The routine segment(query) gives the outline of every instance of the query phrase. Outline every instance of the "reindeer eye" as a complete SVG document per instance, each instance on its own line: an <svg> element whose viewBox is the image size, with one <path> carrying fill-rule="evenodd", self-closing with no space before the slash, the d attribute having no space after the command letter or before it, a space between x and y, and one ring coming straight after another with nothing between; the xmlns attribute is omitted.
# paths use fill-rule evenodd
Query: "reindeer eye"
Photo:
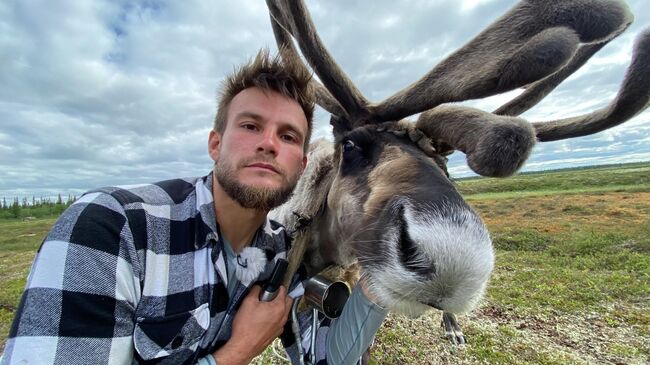
<svg viewBox="0 0 650 365"><path fill-rule="evenodd" d="M344 142L343 147L344 151L348 152L349 151L353 150L356 146L354 142L353 141L348 139Z"/></svg>
<svg viewBox="0 0 650 365"><path fill-rule="evenodd" d="M356 144L353 140L348 139L343 141L342 146L342 160L341 171L342 175L354 174L358 173L367 166L369 165L368 155L367 154L368 152L365 148L365 144L363 148Z"/></svg>

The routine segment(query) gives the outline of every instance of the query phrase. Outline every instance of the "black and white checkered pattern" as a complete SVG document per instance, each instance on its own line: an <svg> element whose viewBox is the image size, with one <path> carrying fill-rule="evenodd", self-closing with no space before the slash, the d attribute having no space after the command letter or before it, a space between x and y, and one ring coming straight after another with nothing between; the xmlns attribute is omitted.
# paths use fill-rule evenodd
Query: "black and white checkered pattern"
<svg viewBox="0 0 650 365"><path fill-rule="evenodd" d="M213 174L200 178L178 179L137 186L104 188L87 193L68 208L55 224L44 241L34 261L0 364L17 364L24 360L31 364L190 364L214 351L229 339L234 311L253 283L239 283L232 301L227 292L226 260L219 238L211 191ZM266 269L258 275L258 280L265 280L270 274L275 259L286 257L289 239L282 226L267 220L250 245L263 251L267 258Z"/></svg>

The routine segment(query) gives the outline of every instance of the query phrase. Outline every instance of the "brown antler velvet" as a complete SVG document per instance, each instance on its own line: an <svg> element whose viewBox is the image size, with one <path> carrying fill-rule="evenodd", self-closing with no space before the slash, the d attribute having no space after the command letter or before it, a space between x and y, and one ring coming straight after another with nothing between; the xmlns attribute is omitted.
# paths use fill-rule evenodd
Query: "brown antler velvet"
<svg viewBox="0 0 650 365"><path fill-rule="evenodd" d="M545 78L525 87L525 91L512 100L492 112L495 114L502 115L515 116L519 115L530 109L538 103L551 92L561 83L581 67L595 54L611 41L625 31L631 23L628 23L617 32L613 33L611 37L600 43L588 44L582 45L568 64L560 70L553 74Z"/></svg>
<svg viewBox="0 0 650 365"><path fill-rule="evenodd" d="M606 42L590 45L585 45L581 47L573 58L570 63L557 72L545 78L525 87L525 91L507 103L492 112L498 115L517 116L532 108L552 91L569 76L585 64L590 58L607 44Z"/></svg>
<svg viewBox="0 0 650 365"><path fill-rule="evenodd" d="M536 137L542 142L594 133L621 123L637 114L648 106L648 72L650 63L648 59L648 31L644 32L635 48L632 65L616 100L606 108L583 116L530 125L525 120L508 116L522 113L535 105L607 43L628 28L633 18L625 2L620 0L523 0L467 44L439 64L417 82L376 105L368 102L327 52L317 34L310 16L302 0L267 0L278 45L285 56L300 59L291 41L291 35L295 38L303 54L324 85L314 82L320 105L333 114L331 120L335 136L364 124L398 120L423 111L416 125L439 145L450 146L466 153L470 167L479 174L489 176L508 176L517 171L531 152ZM496 110L493 114L466 107L438 106L443 103L490 96L524 86L528 87L520 96Z"/></svg>
<svg viewBox="0 0 650 365"><path fill-rule="evenodd" d="M280 52L285 60L292 60L298 64L304 66L300 60L300 56L296 50L291 39L291 36L288 30L291 26L289 21L285 18L283 14L276 4L274 4L271 0L267 0L267 5L269 9L271 19L271 23L275 38ZM312 80L311 84L314 89L315 96L318 104L331 114L348 116L341 106L321 84L317 80Z"/></svg>
<svg viewBox="0 0 650 365"><path fill-rule="evenodd" d="M543 142L571 138L596 133L622 123L638 114L650 105L650 28L646 28L636 39L633 52L632 60L620 89L615 99L607 107L585 115L546 122L533 123L538 139Z"/></svg>
<svg viewBox="0 0 650 365"><path fill-rule="evenodd" d="M382 121L400 119L423 111L444 103L490 96L524 86L554 73L566 65L574 55L579 43L603 42L626 27L634 19L623 1L585 0L530 0L521 2L471 41L439 64L418 81L372 108L376 118Z"/></svg>
<svg viewBox="0 0 650 365"><path fill-rule="evenodd" d="M303 1L287 0L277 0L274 5L282 12L288 26L286 30L290 32L296 40L305 58L328 90L336 99L345 111L350 121L368 120L368 111L367 107L369 103L347 76L336 63L322 43Z"/></svg>
<svg viewBox="0 0 650 365"><path fill-rule="evenodd" d="M533 123L531 128L524 119L505 116L501 116L467 107L455 106L441 106L421 114L416 126L432 138L445 141L467 155L468 165L479 175L499 177L511 175L519 169L529 154L535 142L535 137L542 142L576 137L595 133L612 127L632 118L650 105L650 27L637 37L634 48L632 61L618 95L608 107L585 115L548 122Z"/></svg>
<svg viewBox="0 0 650 365"><path fill-rule="evenodd" d="M421 114L416 124L417 128L434 139L434 144L439 140L450 145L466 154L468 164L473 171L484 176L502 177L511 175L519 169L528 157L535 143L535 132L531 125L524 118L497 116L487 112L467 107L443 105Z"/></svg>

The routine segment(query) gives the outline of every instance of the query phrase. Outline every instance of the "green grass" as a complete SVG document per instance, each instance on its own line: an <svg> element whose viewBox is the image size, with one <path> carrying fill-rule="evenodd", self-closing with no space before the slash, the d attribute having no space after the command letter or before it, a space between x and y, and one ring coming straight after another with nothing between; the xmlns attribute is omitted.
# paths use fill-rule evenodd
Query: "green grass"
<svg viewBox="0 0 650 365"><path fill-rule="evenodd" d="M572 194L585 192L638 191L650 191L650 163L635 163L616 167L597 167L586 169L552 171L544 173L531 173L517 175L506 179L488 178L460 179L457 183L458 189L463 195L473 199L491 198L520 197L555 194Z"/></svg>
<svg viewBox="0 0 650 365"><path fill-rule="evenodd" d="M640 184L638 185L622 185L600 186L580 186L571 188L551 187L540 188L536 190L522 190L485 192L475 192L475 190L469 190L462 184L460 190L467 201L491 199L526 198L542 196L569 195L588 193L628 192L632 193L650 191L650 184ZM530 189L535 189L537 187L531 186Z"/></svg>
<svg viewBox="0 0 650 365"><path fill-rule="evenodd" d="M642 306L650 292L650 219L644 225L613 231L609 229L601 231L579 229L570 234L560 235L529 234L517 236L521 239L517 247L507 246L508 250L502 249L497 251L497 269L492 278L493 284L488 292L490 301L498 306L513 306L521 316L531 313L546 315L558 312L569 315L579 315L583 313L595 313L611 320L615 319L616 324L624 326L640 326L639 333L647 337L650 324L650 311ZM611 311L612 304L625 309L615 313ZM547 245L540 250L539 242L543 242Z"/></svg>
<svg viewBox="0 0 650 365"><path fill-rule="evenodd" d="M11 220L0 220L0 339L0 348L4 347L4 341L8 334L13 317L25 285L27 275L35 254L43 239L55 219L42 219L33 221Z"/></svg>
<svg viewBox="0 0 650 365"><path fill-rule="evenodd" d="M457 184L485 221L491 233L496 251L496 266L483 301L474 312L457 317L469 342L463 346L453 346L446 341L440 327L440 312L433 311L414 319L391 313L378 333L372 352L371 364L647 364L650 356L650 225L650 163L520 175L511 179L474 179L461 181ZM32 221L0 220L0 337L5 338L22 291L31 261L41 241L54 219ZM253 364L286 364L270 348Z"/></svg>

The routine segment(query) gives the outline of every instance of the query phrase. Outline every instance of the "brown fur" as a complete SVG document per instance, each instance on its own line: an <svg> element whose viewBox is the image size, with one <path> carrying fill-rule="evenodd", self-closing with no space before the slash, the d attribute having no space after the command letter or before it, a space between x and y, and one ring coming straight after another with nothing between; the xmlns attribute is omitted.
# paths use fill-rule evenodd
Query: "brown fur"
<svg viewBox="0 0 650 365"><path fill-rule="evenodd" d="M561 83L586 63L590 58L604 47L611 39L601 43L584 45L579 48L576 54L568 64L560 70L553 74L526 87L525 91L497 109L492 113L499 115L512 116L520 115L536 105L542 100Z"/></svg>
<svg viewBox="0 0 650 365"><path fill-rule="evenodd" d="M373 169L368 178L370 192L368 200L364 203L363 210L367 215L372 215L382 209L385 202L392 197L402 194L408 193L413 187L413 181L418 172L415 166L415 162L411 156L402 152L400 148L396 146L387 146L382 153L380 159L381 162Z"/></svg>

